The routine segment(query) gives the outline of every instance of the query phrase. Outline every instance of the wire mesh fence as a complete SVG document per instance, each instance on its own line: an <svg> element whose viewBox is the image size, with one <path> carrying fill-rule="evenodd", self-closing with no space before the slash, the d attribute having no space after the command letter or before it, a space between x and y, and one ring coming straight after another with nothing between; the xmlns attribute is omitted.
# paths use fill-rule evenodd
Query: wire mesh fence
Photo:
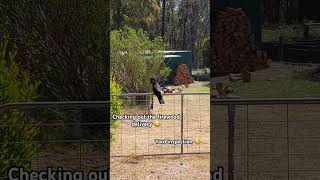
<svg viewBox="0 0 320 180"><path fill-rule="evenodd" d="M111 156L150 155L157 155L189 153L209 153L209 93L193 93L189 94L172 94L164 96L165 104L161 105L153 98L151 94L131 94L113 95L113 97L118 96L121 100L124 106L121 115L125 114L130 115L144 114L159 115L175 115L179 116L179 120L160 120L160 125L149 128L137 127L131 127L134 121L126 120L118 120L112 125L106 120L111 116L107 110L111 103L98 101L90 102L52 102L30 103L17 103L0 105L0 148L1 150L0 159L2 167L0 167L0 179L7 179L7 172L9 167L25 167L25 169L32 171L46 171L48 167L54 167L57 171L59 167L69 171L106 171L109 167L109 150L111 145ZM193 141L197 138L200 140L201 144L196 144L174 145L156 144L154 139L184 139ZM109 126L112 126L112 142L110 143L110 135L107 130Z"/></svg>
<svg viewBox="0 0 320 180"><path fill-rule="evenodd" d="M211 135L212 139L211 150L212 156L211 157L212 167L223 166L225 171L225 179L229 180L238 179L257 180L272 179L287 180L316 179L320 179L320 129L319 131L320 123L319 119L320 115L320 99L260 99L256 100L214 100L211 104Z"/></svg>
<svg viewBox="0 0 320 180"><path fill-rule="evenodd" d="M7 173L9 168L14 167L24 167L25 170L32 171L46 171L49 166L57 170L62 170L87 172L92 171L107 171L109 167L109 145L107 128L109 124L107 121L108 114L107 110L108 102L61 102L45 103L21 103L0 105L0 145L1 153L0 158L1 162L0 173L0 179L8 179Z"/></svg>
<svg viewBox="0 0 320 180"><path fill-rule="evenodd" d="M127 94L117 95L124 105L122 115L131 115L135 116L144 115L154 115L175 116L179 118L175 120L169 120L149 119L143 120L140 122L150 123L152 127L134 127L134 123L139 121L127 120L118 120L115 122L117 127L112 131L114 140L111 144L111 156L152 155L166 155L192 153L209 153L210 148L209 144L210 138L210 129L209 125L210 121L209 109L210 95L209 93L194 93L172 94L164 94L164 98L165 104L160 104L157 98L151 94L147 93L145 94ZM166 140L182 140L197 141L201 143L183 144L162 144L155 142L158 140ZM158 120L159 126L155 125Z"/></svg>

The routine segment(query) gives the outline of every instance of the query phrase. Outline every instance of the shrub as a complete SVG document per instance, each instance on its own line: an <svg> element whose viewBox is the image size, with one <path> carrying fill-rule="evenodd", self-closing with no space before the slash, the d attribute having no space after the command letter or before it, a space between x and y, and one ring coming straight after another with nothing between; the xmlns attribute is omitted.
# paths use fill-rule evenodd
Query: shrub
<svg viewBox="0 0 320 180"><path fill-rule="evenodd" d="M115 96L111 96L110 114L111 128L112 133L111 134L111 142L113 142L115 140L114 135L114 131L118 126L115 120L112 119L112 115L120 115L122 111L123 105L123 103L120 98ZM113 78L111 78L110 83L110 90L111 94L120 94L121 92L121 87L115 82Z"/></svg>
<svg viewBox="0 0 320 180"><path fill-rule="evenodd" d="M32 142L38 134L38 128L34 126L26 126L24 121L26 117L24 113L16 110L0 110L0 125L2 125L0 130L0 177L4 177L7 171L10 166L22 166L27 169L31 167L31 160L36 154L37 145ZM38 83L32 83L26 74L19 74L18 66L15 60L16 51L8 51L8 41L6 37L0 44L0 103L3 104L22 101L29 101L36 97ZM16 144L2 143L4 142L21 142ZM3 125L9 125L11 126L4 127Z"/></svg>
<svg viewBox="0 0 320 180"><path fill-rule="evenodd" d="M110 39L111 43L111 70L115 81L120 84L124 92L145 92L149 91L151 87L149 81L150 77L156 77L160 81L165 79L169 74L170 69L166 66L163 52L165 49L165 45L162 39L158 37L153 40L150 40L146 33L141 30L137 30L130 28L126 27L125 29L112 31Z"/></svg>
<svg viewBox="0 0 320 180"><path fill-rule="evenodd" d="M205 68L207 68L211 66L211 64L210 59L211 61L210 54L210 39L211 38L208 37L204 38L202 46L203 50L202 49L203 57L203 64Z"/></svg>

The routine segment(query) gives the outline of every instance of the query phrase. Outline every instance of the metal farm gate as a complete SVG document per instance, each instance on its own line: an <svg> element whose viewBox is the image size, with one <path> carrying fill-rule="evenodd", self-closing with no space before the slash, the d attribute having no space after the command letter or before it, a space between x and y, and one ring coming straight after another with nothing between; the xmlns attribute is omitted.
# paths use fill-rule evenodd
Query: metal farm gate
<svg viewBox="0 0 320 180"><path fill-rule="evenodd" d="M301 99L254 99L248 100L244 99L214 100L211 101L211 159L212 167L220 166L224 167L225 180L241 179L252 180L267 180L271 179L284 180L311 180L320 179L320 98L309 99L303 98Z"/></svg>
<svg viewBox="0 0 320 180"><path fill-rule="evenodd" d="M135 128L131 126L132 121L128 120L121 120L116 122L117 128L112 132L115 140L111 144L111 156L148 155L146 156L161 155L169 155L193 153L209 153L210 147L210 97L210 93L182 93L164 94L164 98L165 104L160 105L156 97L149 93L139 93L135 94L124 94L116 95L124 104L124 108L122 114L131 115L151 114L158 115L179 115L179 120L168 120L160 121L160 127L142 128ZM154 139L167 139L169 140L182 139L195 141L195 139L199 139L202 143L198 144L156 144ZM156 122L153 120L146 120L143 122Z"/></svg>

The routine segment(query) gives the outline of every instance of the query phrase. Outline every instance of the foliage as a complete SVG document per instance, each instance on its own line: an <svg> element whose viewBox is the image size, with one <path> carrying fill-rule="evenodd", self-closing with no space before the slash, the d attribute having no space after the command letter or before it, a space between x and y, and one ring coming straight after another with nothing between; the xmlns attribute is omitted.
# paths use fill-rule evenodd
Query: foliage
<svg viewBox="0 0 320 180"><path fill-rule="evenodd" d="M124 92L146 92L150 90L150 84L149 79L152 77L156 77L160 81L165 79L169 74L169 68L167 68L164 59L164 54L161 52L165 49L165 45L161 38L155 38L154 40L150 40L144 31L140 30L135 30L131 28L126 28L119 30L112 31L110 39L111 43L111 71L114 76L116 82L120 84Z"/></svg>
<svg viewBox="0 0 320 180"><path fill-rule="evenodd" d="M10 166L22 166L26 168L30 168L30 161L36 154L36 144L32 143L39 131L37 127L24 125L25 114L17 111L9 110L11 111L0 111L0 125L12 125L8 127L1 128L0 133L0 142L24 142L22 143L12 144L0 143L0 177L4 177L7 171ZM0 103L2 104L23 101L30 101L36 97L37 91L38 83L32 83L26 73L19 75L19 71L17 63L15 61L16 51L8 51L8 41L7 38L2 42L0 44Z"/></svg>
<svg viewBox="0 0 320 180"><path fill-rule="evenodd" d="M0 13L3 17L0 21L1 33L5 31L10 33L13 43L17 44L19 51L17 55L17 59L22 69L30 72L31 79L40 80L41 84L40 88L41 100L52 101L79 100L97 100L106 99L108 82L107 61L106 47L108 48L107 32L109 16L109 2L102 0L92 0L94 1L77 0L59 1L61 0L37 1L22 0L18 2L9 0L3 0L0 4Z"/></svg>
<svg viewBox="0 0 320 180"><path fill-rule="evenodd" d="M140 28L147 32L151 39L158 36L162 36L169 49L176 50L191 50L193 57L193 64L196 68L200 68L204 66L204 63L202 47L203 39L208 36L210 31L209 4L209 0L199 1L163 0L149 0L145 1L137 0L112 0L111 19L111 29L120 29L126 26L131 27L136 29ZM163 35L162 32L162 27L164 28Z"/></svg>
<svg viewBox="0 0 320 180"><path fill-rule="evenodd" d="M203 63L204 67L210 67L211 65L210 58L211 60L210 55L210 37L205 37L207 38L204 38L202 46L202 47Z"/></svg>
<svg viewBox="0 0 320 180"><path fill-rule="evenodd" d="M110 110L110 115L111 127L111 131L115 131L114 130L119 126L116 124L116 120L113 120L112 117L114 115L120 115L122 111L123 107L123 103L120 98L115 96L111 96L110 99L111 99ZM121 94L121 87L115 82L113 78L111 78L110 83L110 94ZM111 142L115 140L114 137L114 133L112 132L111 137Z"/></svg>
<svg viewBox="0 0 320 180"><path fill-rule="evenodd" d="M134 28L140 28L146 31L152 31L155 27L156 29L156 22L159 20L160 16L160 7L156 0L140 1L142 0L113 0L111 1L112 5L111 14L111 25L113 29L120 29L124 27L124 26L128 26Z"/></svg>
<svg viewBox="0 0 320 180"><path fill-rule="evenodd" d="M112 116L113 115L120 115L122 111L123 105L123 103L120 98L115 96L111 96L110 115ZM110 81L110 94L121 94L121 88L113 79L113 77ZM113 118L111 117L110 117L111 119ZM113 127L115 127L114 125Z"/></svg>

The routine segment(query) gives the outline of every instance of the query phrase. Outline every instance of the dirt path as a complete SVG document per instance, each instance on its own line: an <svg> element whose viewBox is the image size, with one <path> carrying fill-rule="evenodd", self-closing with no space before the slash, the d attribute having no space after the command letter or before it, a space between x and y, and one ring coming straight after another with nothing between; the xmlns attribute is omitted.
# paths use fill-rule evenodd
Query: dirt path
<svg viewBox="0 0 320 180"><path fill-rule="evenodd" d="M193 155L171 156L165 156L143 157L141 156L135 157L111 158L111 179L122 180L209 180L209 171L210 165L209 158L210 154L205 154L203 155Z"/></svg>

